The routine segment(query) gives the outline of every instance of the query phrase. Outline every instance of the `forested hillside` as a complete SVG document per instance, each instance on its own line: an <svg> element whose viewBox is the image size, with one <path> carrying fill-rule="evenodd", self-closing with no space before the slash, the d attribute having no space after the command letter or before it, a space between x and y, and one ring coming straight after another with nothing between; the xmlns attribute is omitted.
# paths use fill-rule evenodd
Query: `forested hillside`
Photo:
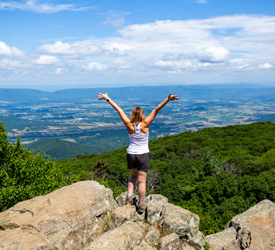
<svg viewBox="0 0 275 250"><path fill-rule="evenodd" d="M48 138L39 141L24 145L25 148L33 149L35 153L41 152L46 154L47 155L53 160L65 159L75 157L73 156L80 155L89 154L93 148L89 145L82 144L78 144L73 142L70 142L55 138Z"/></svg>
<svg viewBox="0 0 275 250"><path fill-rule="evenodd" d="M62 187L70 184L78 180L77 178L66 178L59 168L56 167L55 163L49 159L45 159L45 155L38 153L34 155L34 151L26 149L20 144L20 137L15 144L8 140L7 133L4 124L0 122L0 212L1 212L9 208L22 201L33 198L37 196L44 195Z"/></svg>
<svg viewBox="0 0 275 250"><path fill-rule="evenodd" d="M217 128L209 128L194 132L186 132L173 136L168 136L149 142L151 157L151 169L148 174L147 186L149 193L160 193L168 197L171 202L198 214L201 220L200 226L202 231L207 234L213 233L222 230L225 224L235 215L243 212L256 203L264 199L275 201L275 124L268 122L266 123L255 123L248 125L239 125ZM61 160L56 162L66 176L79 175L81 179L96 179L107 186L112 188L116 196L126 189L128 179L130 174L127 169L126 156L126 147L106 153L77 157L67 160Z"/></svg>

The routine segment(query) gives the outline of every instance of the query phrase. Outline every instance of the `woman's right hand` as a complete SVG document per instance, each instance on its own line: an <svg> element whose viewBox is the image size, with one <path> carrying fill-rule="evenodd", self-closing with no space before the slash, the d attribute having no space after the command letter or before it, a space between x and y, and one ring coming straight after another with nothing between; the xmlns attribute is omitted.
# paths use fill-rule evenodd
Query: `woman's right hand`
<svg viewBox="0 0 275 250"><path fill-rule="evenodd" d="M171 101L172 100L177 102L179 99L178 95L171 95L171 92L168 96L168 101Z"/></svg>
<svg viewBox="0 0 275 250"><path fill-rule="evenodd" d="M98 100L106 100L110 98L108 96L105 90L104 92L105 94L100 93L99 92L97 96Z"/></svg>

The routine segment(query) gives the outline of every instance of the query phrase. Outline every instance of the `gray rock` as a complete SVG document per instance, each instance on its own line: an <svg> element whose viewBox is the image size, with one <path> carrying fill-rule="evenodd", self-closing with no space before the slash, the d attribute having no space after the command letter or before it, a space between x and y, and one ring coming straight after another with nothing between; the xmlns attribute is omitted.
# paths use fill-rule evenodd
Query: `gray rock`
<svg viewBox="0 0 275 250"><path fill-rule="evenodd" d="M104 232L105 221L108 215L112 213L118 206L113 197L112 191L94 181L82 181L62 188L44 196L39 196L32 199L18 203L13 207L1 213L0 214L0 242L0 248L27 250L38 249L82 249L89 244Z"/></svg>
<svg viewBox="0 0 275 250"><path fill-rule="evenodd" d="M164 196L159 194L154 194L147 197L147 204L146 202L147 208L147 215L146 220L150 223L152 224L158 221L159 220L162 213L163 207L168 203L168 199Z"/></svg>
<svg viewBox="0 0 275 250"><path fill-rule="evenodd" d="M171 234L170 234L161 238L160 243L161 249L164 250L179 250L180 246L179 240L179 236L177 234L173 233Z"/></svg>
<svg viewBox="0 0 275 250"><path fill-rule="evenodd" d="M234 244L239 244L240 249L258 250L275 249L275 204L268 200L263 200L254 206L250 208L245 212L236 216L227 224L225 228L229 228L233 227L236 231L242 230L240 234L238 235L239 237Z"/></svg>
<svg viewBox="0 0 275 250"><path fill-rule="evenodd" d="M107 230L111 230L122 225L124 222L129 221L138 221L141 219L136 211L136 210L135 206L128 204L121 207L118 207L112 214L108 221L107 226Z"/></svg>
<svg viewBox="0 0 275 250"><path fill-rule="evenodd" d="M211 245L211 250L222 250L223 248L224 247L236 239L236 230L232 227L221 232L216 234L212 234L205 237L205 241L210 245Z"/></svg>
<svg viewBox="0 0 275 250"><path fill-rule="evenodd" d="M237 240L232 241L225 246L224 245L223 250L240 250L249 249L249 247L251 243L251 237L250 230L244 229L242 229L240 234Z"/></svg>
<svg viewBox="0 0 275 250"><path fill-rule="evenodd" d="M160 237L160 231L158 229L157 230L155 226L151 226L148 230L148 232L145 237L144 240L150 245L156 244L158 241Z"/></svg>
<svg viewBox="0 0 275 250"><path fill-rule="evenodd" d="M147 242L143 241L139 244L140 245L135 246L133 250L156 250L156 248L151 247Z"/></svg>
<svg viewBox="0 0 275 250"><path fill-rule="evenodd" d="M92 243L91 243L89 247L86 248L86 250L95 250L99 249L104 250L108 250L123 249L128 250L133 249L136 245L140 243L143 238L144 238L145 234L144 230L136 223L134 222L127 221L119 227L105 233L99 237Z"/></svg>
<svg viewBox="0 0 275 250"><path fill-rule="evenodd" d="M139 224L139 226L145 229L145 228L149 228L150 226L150 224L146 222L141 220L142 221L138 221L137 224Z"/></svg>
<svg viewBox="0 0 275 250"><path fill-rule="evenodd" d="M188 244L189 243L184 242L186 243L182 243L184 244L180 247L180 250L198 250L196 249Z"/></svg>
<svg viewBox="0 0 275 250"><path fill-rule="evenodd" d="M199 216L189 211L177 206L173 205L169 203L164 206L160 220L158 222L159 227L165 234L174 233L178 234L181 238L185 238L189 239L196 235L198 233L199 229Z"/></svg>
<svg viewBox="0 0 275 250"><path fill-rule="evenodd" d="M206 241L211 245L213 250L243 250L247 249L252 250L258 250L275 249L275 204L268 200L263 200L254 206L250 208L245 212L234 217L226 226L224 231L220 233L206 236Z"/></svg>
<svg viewBox="0 0 275 250"><path fill-rule="evenodd" d="M199 231L198 233L187 241L189 245L195 248L196 249L200 250L204 247L205 243L205 238L202 232Z"/></svg>

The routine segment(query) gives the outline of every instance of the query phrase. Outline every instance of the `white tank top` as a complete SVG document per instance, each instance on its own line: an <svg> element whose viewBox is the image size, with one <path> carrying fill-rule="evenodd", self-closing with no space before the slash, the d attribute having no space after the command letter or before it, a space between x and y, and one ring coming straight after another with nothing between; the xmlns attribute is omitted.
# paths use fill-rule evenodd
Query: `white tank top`
<svg viewBox="0 0 275 250"><path fill-rule="evenodd" d="M135 134L131 135L129 135L130 143L129 147L127 149L127 153L130 154L140 154L149 153L148 142L149 136L149 132L146 134L144 134L140 133L140 127L141 123L140 123L136 126L134 123Z"/></svg>

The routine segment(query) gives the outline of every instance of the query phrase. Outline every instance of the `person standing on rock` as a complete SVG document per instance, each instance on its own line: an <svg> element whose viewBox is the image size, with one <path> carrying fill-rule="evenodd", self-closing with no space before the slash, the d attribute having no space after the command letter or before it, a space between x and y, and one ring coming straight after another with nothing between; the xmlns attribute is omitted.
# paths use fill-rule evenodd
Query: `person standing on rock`
<svg viewBox="0 0 275 250"><path fill-rule="evenodd" d="M126 126L130 141L130 145L127 149L127 159L128 167L131 171L131 176L128 183L128 192L126 200L126 204L130 204L134 205L133 197L133 193L137 179L139 183L138 191L139 195L139 201L137 207L139 213L143 213L146 208L144 202L146 191L146 182L147 172L150 168L150 160L148 144L149 134L149 126L154 120L160 110L170 101L178 101L179 99L178 95L173 95L169 94L167 98L154 109L148 117L145 117L144 110L140 107L135 107L132 112L130 119L129 119L118 105L108 97L108 96L105 90L103 94L99 92L97 96L98 100L106 100L118 113L125 126Z"/></svg>

